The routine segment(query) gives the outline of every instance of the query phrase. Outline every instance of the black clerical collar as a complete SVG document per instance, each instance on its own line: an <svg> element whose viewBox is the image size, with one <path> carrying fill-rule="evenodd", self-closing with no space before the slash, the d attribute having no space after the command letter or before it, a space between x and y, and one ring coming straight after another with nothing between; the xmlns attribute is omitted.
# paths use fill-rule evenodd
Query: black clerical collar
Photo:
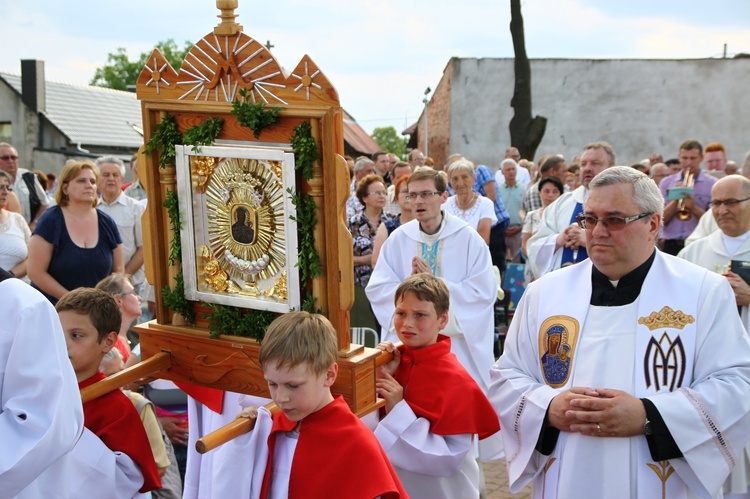
<svg viewBox="0 0 750 499"><path fill-rule="evenodd" d="M644 281L652 265L655 258L656 251L654 251L650 257L641 265L621 278L618 282L617 287L613 286L609 278L602 273L594 266L592 266L592 292L590 304L596 306L623 306L634 302L639 295Z"/></svg>

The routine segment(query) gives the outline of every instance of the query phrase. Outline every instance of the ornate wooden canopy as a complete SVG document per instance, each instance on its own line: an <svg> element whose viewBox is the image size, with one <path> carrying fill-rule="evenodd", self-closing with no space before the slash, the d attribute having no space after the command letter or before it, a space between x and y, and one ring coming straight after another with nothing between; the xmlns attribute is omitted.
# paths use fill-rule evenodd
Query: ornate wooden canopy
<svg viewBox="0 0 750 499"><path fill-rule="evenodd" d="M253 146L290 152L295 128L303 122L308 121L321 158L315 163L311 180L295 177L296 190L315 201L317 221L314 230L315 247L320 257L323 271L321 275L300 284L301 289L311 291L317 307L331 320L338 334L340 357L340 375L333 391L344 394L354 410L362 414L376 405L374 390L374 351L349 343L349 311L353 302L352 242L342 214L349 191L349 176L344 158L342 111L335 88L313 60L306 54L288 75L268 49L245 32L235 21L236 1L216 1L222 23L192 46L178 71L170 65L159 50L154 50L138 78L136 92L142 106L144 141L147 145L166 115L172 116L180 134L210 118L223 118L223 125L216 139L216 146L241 149ZM257 361L258 343L254 340L230 337L210 340L204 306L197 302L189 303L198 318L191 326L165 305L161 290L166 286L173 288L185 265L201 265L194 261L170 261L170 246L174 237L164 200L178 190L178 177L190 179L190 166L170 163L159 167L164 151L158 149L138 158L140 174L149 198L144 230L147 276L156 289L156 320L140 327L143 359L165 351L171 354L172 367L158 376L246 393L268 394ZM279 108L277 124L263 128L258 138L232 115L233 102L244 100ZM202 198L181 195L179 201L180 218L185 218ZM207 217L212 216L210 207L200 206Z"/></svg>

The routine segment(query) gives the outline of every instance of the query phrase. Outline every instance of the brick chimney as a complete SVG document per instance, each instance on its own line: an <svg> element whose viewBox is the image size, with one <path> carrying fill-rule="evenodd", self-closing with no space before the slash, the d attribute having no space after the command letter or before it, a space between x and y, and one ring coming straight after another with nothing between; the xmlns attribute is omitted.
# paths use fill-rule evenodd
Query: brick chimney
<svg viewBox="0 0 750 499"><path fill-rule="evenodd" d="M21 60L22 92L22 100L27 107L33 112L37 113L46 111L46 96L44 66L44 61L32 60Z"/></svg>

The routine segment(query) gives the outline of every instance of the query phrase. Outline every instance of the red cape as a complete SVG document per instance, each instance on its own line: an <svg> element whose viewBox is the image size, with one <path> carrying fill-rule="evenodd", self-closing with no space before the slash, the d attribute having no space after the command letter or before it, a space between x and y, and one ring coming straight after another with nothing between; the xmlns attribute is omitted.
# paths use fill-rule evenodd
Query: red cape
<svg viewBox="0 0 750 499"><path fill-rule="evenodd" d="M147 492L162 487L161 482L150 445L141 419L132 402L118 389L106 394L83 405L85 427L98 436L110 450L122 452L130 457L139 466L144 478L144 483L139 492ZM91 377L79 383L79 390L107 377L100 371Z"/></svg>
<svg viewBox="0 0 750 499"><path fill-rule="evenodd" d="M222 414L223 409L224 391L219 389L179 382L174 382L178 387L188 395L218 414Z"/></svg>
<svg viewBox="0 0 750 499"><path fill-rule="evenodd" d="M394 374L394 378L404 387L404 398L416 415L429 420L431 424L431 432L440 435L477 434L480 440L489 437L500 430L499 418L486 396L450 350L451 339L440 334L436 343L420 349L404 348L399 366Z"/></svg>
<svg viewBox="0 0 750 499"><path fill-rule="evenodd" d="M334 401L302 420L299 436L292 463L288 498L293 499L328 499L332 497L371 499L379 496L385 499L396 499L408 497L387 457L371 431L354 415L342 397L337 395ZM273 427L268 440L269 457L260 498L268 498L276 432L292 431L297 424L280 412L273 416Z"/></svg>

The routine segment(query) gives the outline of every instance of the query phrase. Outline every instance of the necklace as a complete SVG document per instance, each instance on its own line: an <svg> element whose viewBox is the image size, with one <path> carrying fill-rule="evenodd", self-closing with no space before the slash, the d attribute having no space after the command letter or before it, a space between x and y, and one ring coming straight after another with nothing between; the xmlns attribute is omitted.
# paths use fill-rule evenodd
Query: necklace
<svg viewBox="0 0 750 499"><path fill-rule="evenodd" d="M461 205L460 200L457 195L456 200L456 205L460 210L465 211L469 209L473 204L476 198L477 198L477 194L473 192L472 192L468 203L464 206Z"/></svg>

